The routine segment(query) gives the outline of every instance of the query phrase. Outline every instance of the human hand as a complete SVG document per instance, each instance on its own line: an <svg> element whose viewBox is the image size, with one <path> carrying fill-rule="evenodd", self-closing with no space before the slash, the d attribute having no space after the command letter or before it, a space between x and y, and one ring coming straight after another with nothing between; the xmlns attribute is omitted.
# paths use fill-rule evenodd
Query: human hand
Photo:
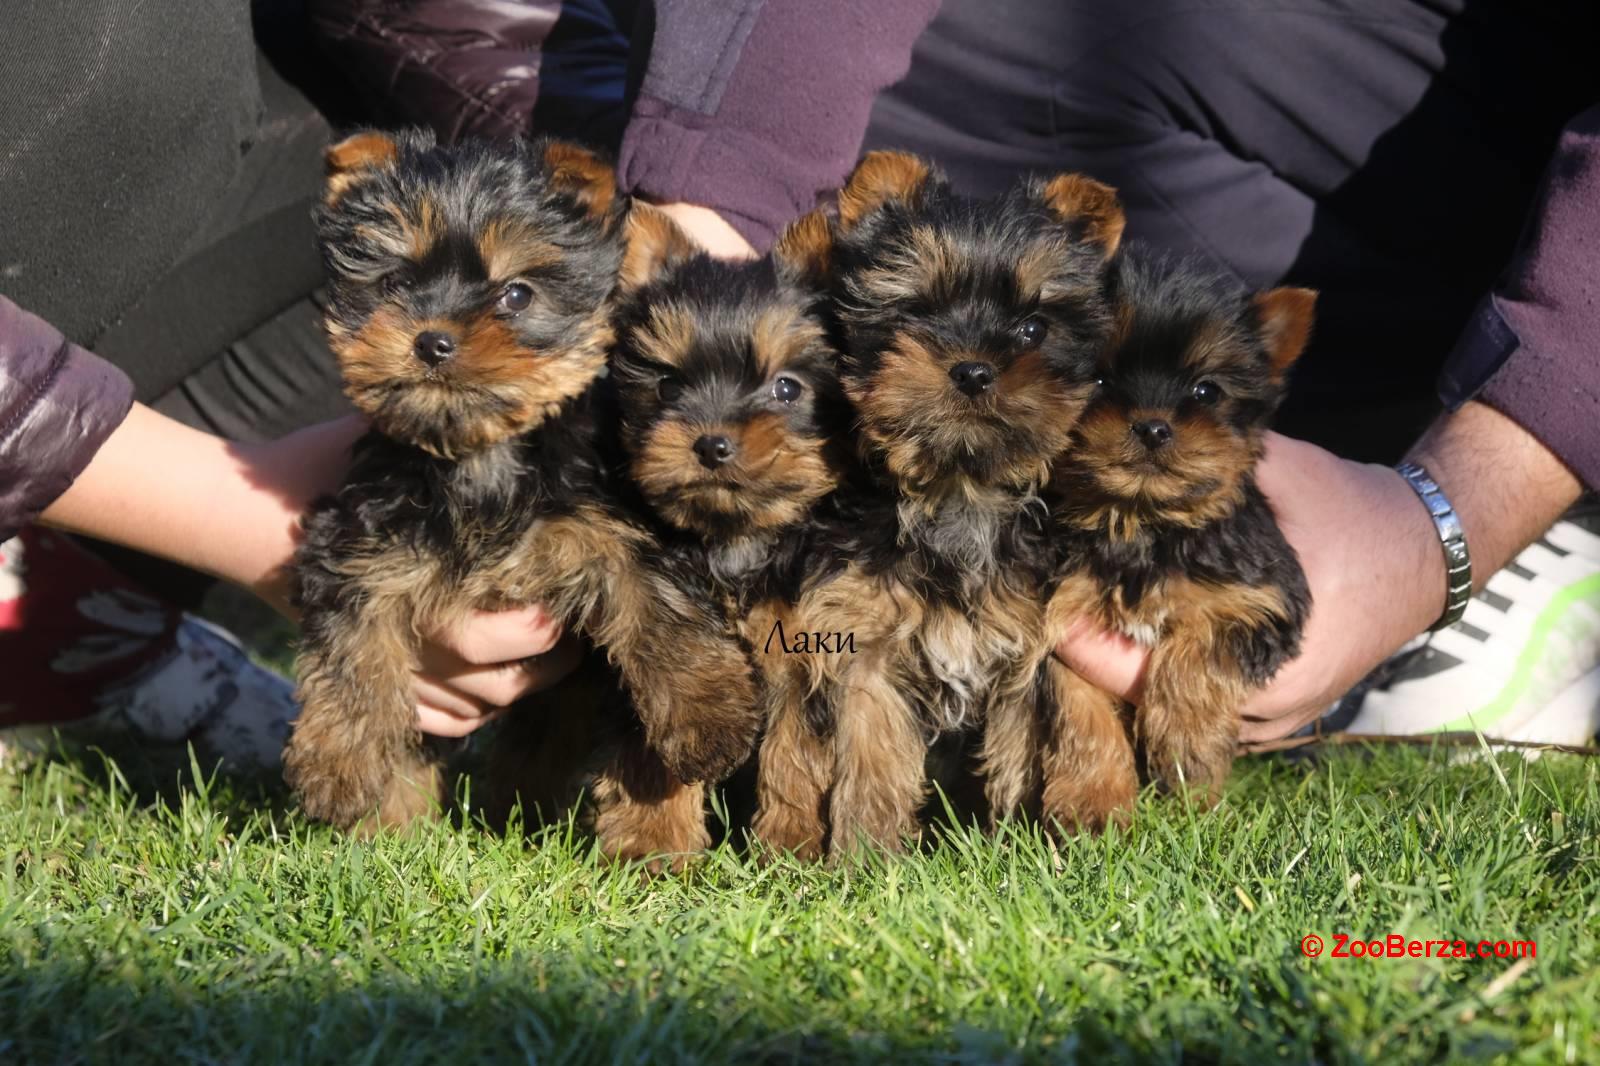
<svg viewBox="0 0 1600 1066"><path fill-rule="evenodd" d="M757 258L757 253L745 238L715 210L694 204L675 202L656 205L659 210L671 218L681 231L714 258L740 260Z"/></svg>
<svg viewBox="0 0 1600 1066"><path fill-rule="evenodd" d="M1437 618L1443 604L1444 566L1437 535L1424 507L1401 477L1388 467L1349 462L1307 443L1271 433L1257 477L1285 535L1298 554L1314 598L1299 657L1285 665L1268 686L1252 695L1242 710L1241 739L1247 743L1283 738L1318 717L1368 672ZM1086 623L1076 626L1057 648L1057 656L1090 682L1137 704L1148 653L1122 636L1098 631Z"/></svg>
<svg viewBox="0 0 1600 1066"><path fill-rule="evenodd" d="M442 737L462 737L500 716L509 706L526 695L555 684L575 667L580 657L579 645L536 606L496 612L476 611L459 625L432 635L423 644L412 684L418 708L418 726L423 732Z"/></svg>
<svg viewBox="0 0 1600 1066"><path fill-rule="evenodd" d="M441 737L463 737L500 715L520 697L552 685L576 666L579 647L537 606L497 612L477 611L455 626L429 635L422 645L412 681L419 729ZM244 451L260 484L272 486L295 516L320 495L335 490L348 464L348 447L365 428L359 418L318 425ZM261 579L247 582L261 597L291 618L295 614L289 602L289 569L299 525L295 520L289 542L266 551L259 564L247 569L261 572Z"/></svg>

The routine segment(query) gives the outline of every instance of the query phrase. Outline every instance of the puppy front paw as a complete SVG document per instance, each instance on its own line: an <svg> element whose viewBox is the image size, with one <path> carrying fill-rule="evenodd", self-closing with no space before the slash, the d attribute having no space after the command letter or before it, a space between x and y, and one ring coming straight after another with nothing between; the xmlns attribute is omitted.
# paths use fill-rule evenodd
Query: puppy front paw
<svg viewBox="0 0 1600 1066"><path fill-rule="evenodd" d="M347 831L378 807L384 793L382 777L372 772L372 756L361 753L340 754L327 751L301 739L297 730L284 753L284 775L301 808L309 818Z"/></svg>
<svg viewBox="0 0 1600 1066"><path fill-rule="evenodd" d="M681 661L661 670L647 690L635 692L635 700L649 740L668 769L685 782L713 782L725 779L748 760L755 748L764 718L758 685L750 662L734 645L718 643L714 654L698 655L686 652Z"/></svg>

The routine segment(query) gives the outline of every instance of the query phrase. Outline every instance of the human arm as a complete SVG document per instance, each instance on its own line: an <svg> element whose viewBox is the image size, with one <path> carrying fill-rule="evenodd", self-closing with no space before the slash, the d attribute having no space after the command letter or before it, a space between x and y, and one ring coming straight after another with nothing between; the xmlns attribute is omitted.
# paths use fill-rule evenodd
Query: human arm
<svg viewBox="0 0 1600 1066"><path fill-rule="evenodd" d="M1441 417L1411 451L1450 497L1468 538L1477 588L1543 532L1576 500L1583 486L1600 483L1600 364L1593 355L1600 340L1600 300L1596 281L1600 252L1600 109L1592 109L1568 126L1515 258L1464 334L1441 376L1441 393L1455 410ZM1306 570L1314 602L1301 654L1245 706L1242 740L1263 741L1287 735L1317 717L1370 670L1437 619L1444 605L1444 564L1437 534L1420 501L1399 475L1384 467L1350 463L1302 442L1275 437L1258 472L1261 485ZM1103 687L1137 701L1144 656L1126 640L1080 627L1057 650L1070 666Z"/></svg>
<svg viewBox="0 0 1600 1066"><path fill-rule="evenodd" d="M338 487L350 445L366 428L356 417L316 425L275 441L253 446L234 444L180 424L136 403L69 487L42 512L43 522L173 560L245 587L291 617L288 563L299 540L301 515L315 498ZM435 735L458 736L470 732L511 702L560 678L576 661L575 644L560 641L560 631L536 606L511 612L479 613L457 629L435 633L423 647L414 682L420 728ZM542 657L531 667L522 661L529 656Z"/></svg>
<svg viewBox="0 0 1600 1066"><path fill-rule="evenodd" d="M690 204L713 210L757 252L766 249L786 223L816 206L818 197L841 184L857 158L875 95L901 77L909 66L912 45L938 9L937 0L885 0L869 5L836 0L660 0L650 61L619 155L618 176L624 190L665 205Z"/></svg>

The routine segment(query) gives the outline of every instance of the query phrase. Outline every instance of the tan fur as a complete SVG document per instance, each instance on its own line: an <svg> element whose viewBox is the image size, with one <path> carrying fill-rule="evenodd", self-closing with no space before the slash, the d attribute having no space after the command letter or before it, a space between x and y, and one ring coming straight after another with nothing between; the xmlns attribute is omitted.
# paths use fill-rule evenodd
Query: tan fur
<svg viewBox="0 0 1600 1066"><path fill-rule="evenodd" d="M899 479L913 486L932 484L943 473L930 456L964 450L993 451L997 429L971 414L974 401L956 392L950 385L949 367L962 360L962 353L936 354L915 337L898 336L870 380L848 380L845 392L863 415L861 430L867 441L882 451L887 468ZM1066 446L1072 423L1058 412L1082 408L1088 392L1044 376L1041 367L1024 358L1008 369L995 389L979 402L987 404L994 418L1007 424L1011 430L1028 429L1043 443L1031 453L1046 454ZM1000 482L1015 486L1042 482L1047 474L1044 462L1029 458L1020 467L1000 473ZM1019 389L1008 387L1008 382L1023 386Z"/></svg>
<svg viewBox="0 0 1600 1066"><path fill-rule="evenodd" d="M638 290L654 280L673 264L697 255L698 248L667 215L651 205L635 199L630 204L624 230L625 250L618 280L625 290Z"/></svg>
<svg viewBox="0 0 1600 1066"><path fill-rule="evenodd" d="M830 808L833 855L847 855L863 846L898 852L917 831L915 815L924 798L924 744L915 713L907 703L893 674L890 650L881 647L858 659L845 673L835 697L836 724L835 777Z"/></svg>
<svg viewBox="0 0 1600 1066"><path fill-rule="evenodd" d="M554 245L541 239L527 227L507 219L500 218L493 221L480 232L477 239L478 250L491 282L507 283L518 277L559 263L562 258L562 251Z"/></svg>
<svg viewBox="0 0 1600 1066"><path fill-rule="evenodd" d="M1263 335L1274 371L1281 375L1298 359L1309 341L1314 316L1317 293L1313 290L1301 288L1278 288L1255 295L1253 300L1261 319Z"/></svg>
<svg viewBox="0 0 1600 1066"><path fill-rule="evenodd" d="M796 308L789 306L778 306L764 309L757 314L751 334L751 342L757 365L763 374L769 378L776 376L799 354L822 338L821 327L809 318L804 318Z"/></svg>
<svg viewBox="0 0 1600 1066"><path fill-rule="evenodd" d="M1050 714L1049 734L1043 750L1040 816L1047 827L1066 832L1099 832L1112 823L1127 824L1139 791L1138 771L1130 733L1130 713L1122 701L1090 684L1054 658L1046 658L1044 665Z"/></svg>
<svg viewBox="0 0 1600 1066"><path fill-rule="evenodd" d="M392 825L425 811L409 799L404 782L428 781L411 695L411 672L415 665L415 629L400 575L431 580L432 574L417 575L415 560L399 550L375 554L359 564L369 598L356 624L338 630L331 640L301 653L296 696L302 707L284 754L285 774L308 816L348 828L377 811L383 824Z"/></svg>
<svg viewBox="0 0 1600 1066"><path fill-rule="evenodd" d="M931 175L928 165L920 159L907 153L880 150L867 153L850 176L838 199L840 224L847 230L854 227L863 217L890 200L912 200Z"/></svg>
<svg viewBox="0 0 1600 1066"><path fill-rule="evenodd" d="M903 244L896 244L880 264L860 272L852 283L878 303L890 303L901 300L924 299L938 303L954 296L952 286L970 267L967 251L936 227L924 225L910 229Z"/></svg>
<svg viewBox="0 0 1600 1066"><path fill-rule="evenodd" d="M1080 223L1084 228L1084 239L1099 248L1105 258L1109 259L1120 245L1125 226L1125 216L1115 190L1082 174L1062 173L1049 180L1044 187L1044 200L1062 220Z"/></svg>
<svg viewBox="0 0 1600 1066"><path fill-rule="evenodd" d="M1047 303L1081 297L1081 282L1070 286L1062 282L1062 262L1072 253L1072 244L1062 233L1046 232L1019 253L1014 270L1019 295L1026 300L1036 300Z"/></svg>
<svg viewBox="0 0 1600 1066"><path fill-rule="evenodd" d="M569 142L552 141L545 150L545 163L550 167L552 185L573 195L588 214L598 218L610 213L617 194L614 169L593 152Z"/></svg>
<svg viewBox="0 0 1600 1066"><path fill-rule="evenodd" d="M771 251L778 264L797 280L820 283L830 275L833 243L832 230L827 214L820 209L807 213L788 225L778 237Z"/></svg>
<svg viewBox="0 0 1600 1066"><path fill-rule="evenodd" d="M398 147L392 139L383 134L369 131L355 134L325 149L324 156L326 171L324 198L327 203L333 204L355 183L362 171L392 166L398 157Z"/></svg>
<svg viewBox="0 0 1600 1066"><path fill-rule="evenodd" d="M671 367L681 366L692 351L696 338L696 326L692 315L686 308L662 302L651 305L648 324L632 333L633 339L641 354L654 362Z"/></svg>
<svg viewBox="0 0 1600 1066"><path fill-rule="evenodd" d="M737 516L752 530L776 529L796 523L815 502L837 485L837 474L820 450L809 442L792 439L781 416L765 412L736 427L665 420L651 428L630 464L630 473L665 518L684 528L698 529L702 514ZM706 433L722 433L734 440L737 450L732 461L711 472L701 465L692 449L696 440ZM781 489L779 493L753 495L742 486L759 485Z"/></svg>
<svg viewBox="0 0 1600 1066"><path fill-rule="evenodd" d="M705 821L703 785L683 783L663 765L658 755L637 736L625 737L616 758L598 774L592 787L596 808L594 831L603 853L617 861L644 861L651 874L681 870L711 843Z"/></svg>
<svg viewBox="0 0 1600 1066"><path fill-rule="evenodd" d="M769 638L777 621L792 629L797 617L778 603L762 604L748 614L741 629L745 638L755 649L764 682L766 729L759 752L757 792L758 810L752 825L752 836L763 846L809 862L822 856L827 837L827 806L832 782L834 754L831 738L820 737L805 719L807 679L804 667L791 661L781 649L769 646Z"/></svg>
<svg viewBox="0 0 1600 1066"><path fill-rule="evenodd" d="M1147 414L1142 411L1121 412L1108 409L1091 412L1076 427L1081 443L1070 452L1065 461L1094 478L1110 501L1098 508L1086 508L1074 518L1086 528L1104 528L1113 539L1132 539L1145 519L1158 513L1162 519L1198 528L1232 513L1242 501L1244 480L1259 456L1254 443L1237 439L1228 430L1200 417L1174 419L1175 441L1156 462L1150 461L1147 451L1130 430L1131 424ZM1208 486L1205 492L1196 492L1196 486ZM1152 413L1166 418L1166 411Z"/></svg>
<svg viewBox="0 0 1600 1066"><path fill-rule="evenodd" d="M891 579L869 576L852 565L837 577L807 592L785 624L791 628L853 633L858 651L796 657L804 677L785 680L781 717L770 740L786 758L764 782L755 835L777 847L792 848L815 835L820 810L826 809L832 827L830 853L840 856L865 845L897 850L916 827L916 815L925 795L926 722L909 701L909 694L935 684L945 695L929 713L961 716L934 723L935 731L960 730L990 721L1000 727L985 742L984 762L992 771L991 804L1006 812L1023 802L1022 793L1037 793L1040 736L1032 696L1032 675L1045 651L1037 592L991 581L972 592L972 614L925 602ZM835 732L828 744L805 732L797 717L805 699L821 696L831 706ZM815 761L824 757L831 749L833 766L823 773ZM1005 750L1021 736L1025 754Z"/></svg>
<svg viewBox="0 0 1600 1066"><path fill-rule="evenodd" d="M1090 620L1104 629L1136 635L1151 651L1142 700L1134 716L1134 731L1152 778L1170 790L1186 786L1205 803L1214 800L1226 778L1236 745L1240 707L1251 689L1229 658L1223 640L1231 629L1252 629L1289 614L1277 587L1215 586L1180 578L1147 590L1136 605L1124 602L1118 592L1105 590L1081 573L1064 580L1048 606L1045 628L1054 641L1076 620ZM1057 742L1060 758L1045 769L1046 813L1066 826L1095 828L1126 810L1137 787L1131 775L1131 748L1125 753L1119 740L1121 702L1102 693L1099 701L1088 684L1063 677L1054 679L1063 693Z"/></svg>
<svg viewBox="0 0 1600 1066"><path fill-rule="evenodd" d="M447 459L474 452L537 427L588 387L603 365L613 334L603 307L584 326L584 342L545 359L531 353L492 313L486 312L467 322L450 319L412 319L390 305L377 310L358 333L330 332L330 344L339 359L347 396L383 430L384 406L391 384L399 380L413 387L405 402L411 405L449 404L453 394L462 393L473 402L474 420L463 419L449 443L418 441L419 445ZM457 340L457 353L444 368L434 371L413 356L412 349L416 335L427 330L444 331ZM504 402L497 407L484 406L474 390L489 390Z"/></svg>
<svg viewBox="0 0 1600 1066"><path fill-rule="evenodd" d="M1255 358L1246 343L1246 337L1236 322L1214 318L1201 323L1192 329L1188 344L1182 354L1183 365L1198 374L1214 373L1235 368L1249 368Z"/></svg>

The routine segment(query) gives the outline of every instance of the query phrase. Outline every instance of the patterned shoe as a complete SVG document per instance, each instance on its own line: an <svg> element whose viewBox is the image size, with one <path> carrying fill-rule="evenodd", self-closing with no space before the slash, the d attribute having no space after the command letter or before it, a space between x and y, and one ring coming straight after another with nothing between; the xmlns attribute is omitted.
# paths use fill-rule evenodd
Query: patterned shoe
<svg viewBox="0 0 1600 1066"><path fill-rule="evenodd" d="M0 742L14 750L48 747L56 727L88 741L112 732L156 744L193 743L205 763L220 760L235 769L276 767L296 710L289 681L251 662L236 641L225 631L155 599L65 536L30 527L18 537L0 544L0 662L4 662L6 684L0 690Z"/></svg>
<svg viewBox="0 0 1600 1066"><path fill-rule="evenodd" d="M298 709L290 681L251 662L242 647L225 630L187 614L177 629L171 651L164 659L117 686L104 690L96 700L102 708L88 726L124 730L158 743L192 743L203 762L220 760L231 770L276 768Z"/></svg>
<svg viewBox="0 0 1600 1066"><path fill-rule="evenodd" d="M1402 735L1442 732L1479 732L1492 739L1585 745L1600 732L1600 534L1600 508L1591 503L1559 522L1487 583L1455 626L1419 638L1378 669L1322 725L1351 732Z"/></svg>

